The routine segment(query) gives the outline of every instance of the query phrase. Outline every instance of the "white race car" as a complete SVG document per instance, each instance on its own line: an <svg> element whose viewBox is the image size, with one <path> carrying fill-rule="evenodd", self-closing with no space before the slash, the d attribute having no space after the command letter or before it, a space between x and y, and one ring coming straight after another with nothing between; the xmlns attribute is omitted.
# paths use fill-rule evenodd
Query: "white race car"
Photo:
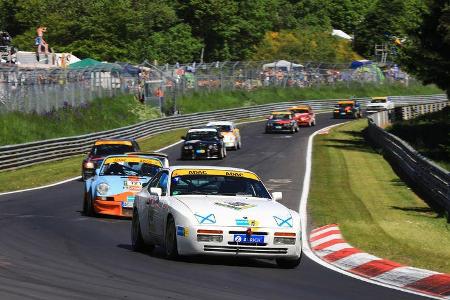
<svg viewBox="0 0 450 300"><path fill-rule="evenodd" d="M212 255L245 256L259 258L276 259L277 264L283 268L295 268L300 263L301 253L301 235L299 214L276 201L282 198L281 192L269 193L257 175L249 171L242 169L219 167L177 166L161 170L135 197L132 224L132 246L135 251L152 250L155 245L164 246L166 257L174 258L180 255L195 255L199 254Z"/></svg>
<svg viewBox="0 0 450 300"><path fill-rule="evenodd" d="M373 113L385 110L389 110L394 108L395 106L394 102L387 97L372 97L371 102L366 105L366 113Z"/></svg>
<svg viewBox="0 0 450 300"><path fill-rule="evenodd" d="M233 122L229 121L213 121L215 122L210 122L205 125L209 127L214 127L218 129L221 134L224 138L223 139L224 143L227 148L231 148L235 150L239 150L242 146L242 142L241 138L240 131Z"/></svg>

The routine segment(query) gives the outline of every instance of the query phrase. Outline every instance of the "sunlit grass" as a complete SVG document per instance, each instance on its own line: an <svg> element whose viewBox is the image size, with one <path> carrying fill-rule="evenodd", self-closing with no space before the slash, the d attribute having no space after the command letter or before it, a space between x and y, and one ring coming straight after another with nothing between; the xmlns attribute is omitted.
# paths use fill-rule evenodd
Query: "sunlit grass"
<svg viewBox="0 0 450 300"><path fill-rule="evenodd" d="M361 133L367 126L367 120L359 120L336 128L328 135L317 136L314 143L312 181L308 207L315 227L336 222L340 227L346 240L354 246L377 256L409 265L450 273L450 227L444 218L440 218L436 212L432 211L426 203L415 194L401 181L381 155L375 152L365 141Z"/></svg>

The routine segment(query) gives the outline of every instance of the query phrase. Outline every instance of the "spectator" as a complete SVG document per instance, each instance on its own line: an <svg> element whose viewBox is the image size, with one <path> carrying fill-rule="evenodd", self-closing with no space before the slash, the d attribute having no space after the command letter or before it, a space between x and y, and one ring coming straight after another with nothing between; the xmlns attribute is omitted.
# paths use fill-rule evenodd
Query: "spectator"
<svg viewBox="0 0 450 300"><path fill-rule="evenodd" d="M35 46L37 46L37 59L39 62L39 55L40 53L44 53L47 58L48 54L48 46L43 37L45 31L46 33L47 28L42 26L40 26L36 29L37 35L37 36L35 39Z"/></svg>

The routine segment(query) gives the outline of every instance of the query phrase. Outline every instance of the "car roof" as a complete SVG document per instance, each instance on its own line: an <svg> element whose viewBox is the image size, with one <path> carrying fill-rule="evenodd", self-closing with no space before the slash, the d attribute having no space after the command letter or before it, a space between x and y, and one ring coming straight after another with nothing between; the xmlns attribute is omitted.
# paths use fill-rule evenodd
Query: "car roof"
<svg viewBox="0 0 450 300"><path fill-rule="evenodd" d="M124 154L119 154L109 155L104 158L102 165L108 160L106 159L108 159L116 157L131 157L129 158L139 157L145 159L152 159L160 162L162 166L162 167L166 167L164 161L161 161L162 158L160 157L154 156L152 157L148 155L138 155L130 153L126 153Z"/></svg>
<svg viewBox="0 0 450 300"><path fill-rule="evenodd" d="M185 165L179 166L181 165L177 166L172 166L168 168L166 168L170 171L187 169L191 170L192 169L197 169L204 170L202 169L220 170L231 171L248 172L252 173L256 175L254 172L244 169L240 168L227 167L213 166L209 166L189 165Z"/></svg>
<svg viewBox="0 0 450 300"><path fill-rule="evenodd" d="M356 102L353 100L345 100L341 101L338 101L338 104L353 104Z"/></svg>
<svg viewBox="0 0 450 300"><path fill-rule="evenodd" d="M232 126L234 123L230 121L215 121L211 122L208 122L206 126L216 126L221 125Z"/></svg>
<svg viewBox="0 0 450 300"><path fill-rule="evenodd" d="M152 156L164 158L168 158L168 154L157 152L128 152L124 154L136 156Z"/></svg>
<svg viewBox="0 0 450 300"><path fill-rule="evenodd" d="M213 132L217 132L219 131L215 128L211 127L204 127L200 128L192 128L188 130L188 133L195 132L201 132L208 131Z"/></svg>
<svg viewBox="0 0 450 300"><path fill-rule="evenodd" d="M379 97L373 97L370 99L375 100L386 100L389 98L386 96L381 96Z"/></svg>
<svg viewBox="0 0 450 300"><path fill-rule="evenodd" d="M271 112L272 115L281 114L291 114L291 111L278 111L274 112Z"/></svg>
<svg viewBox="0 0 450 300"><path fill-rule="evenodd" d="M300 109L310 109L312 108L308 105L297 105L299 106L294 106L288 109L291 109L289 110Z"/></svg>
<svg viewBox="0 0 450 300"><path fill-rule="evenodd" d="M94 144L95 146L100 145L107 145L105 144L114 145L128 145L132 146L135 141L132 139L99 139L94 142Z"/></svg>

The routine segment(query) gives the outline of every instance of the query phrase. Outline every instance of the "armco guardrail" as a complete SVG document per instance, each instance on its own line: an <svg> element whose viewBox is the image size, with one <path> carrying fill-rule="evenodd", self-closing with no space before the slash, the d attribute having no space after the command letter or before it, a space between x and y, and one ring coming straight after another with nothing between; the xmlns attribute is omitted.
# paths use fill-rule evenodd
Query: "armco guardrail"
<svg viewBox="0 0 450 300"><path fill-rule="evenodd" d="M369 124L368 129L368 137L377 147L381 148L384 156L394 165L416 186L420 189L427 199L447 212L449 222L450 220L450 172L440 167L420 154L406 142L394 135L389 133L380 127L386 125L385 121L388 119L388 112L384 111L370 115L368 119ZM441 109L450 102L444 102L440 106ZM418 104L409 108L417 110ZM426 108L424 112L428 110L432 108ZM435 110L439 110L437 105Z"/></svg>
<svg viewBox="0 0 450 300"><path fill-rule="evenodd" d="M175 116L141 122L141 123L117 129L77 136L53 139L22 144L4 146L0 147L0 169L5 170L18 168L40 163L66 158L70 156L87 152L91 147L96 139L103 138L139 138L174 129L201 125L212 120L232 120L264 116L274 110L284 109L294 105L303 104L310 104L315 111L327 110L331 110L338 99L323 100L296 101L237 108ZM411 103L438 102L446 98L444 95L431 95L429 96L410 96L412 97L399 96L391 97L393 101L401 105ZM363 105L370 100L367 98L357 98Z"/></svg>

